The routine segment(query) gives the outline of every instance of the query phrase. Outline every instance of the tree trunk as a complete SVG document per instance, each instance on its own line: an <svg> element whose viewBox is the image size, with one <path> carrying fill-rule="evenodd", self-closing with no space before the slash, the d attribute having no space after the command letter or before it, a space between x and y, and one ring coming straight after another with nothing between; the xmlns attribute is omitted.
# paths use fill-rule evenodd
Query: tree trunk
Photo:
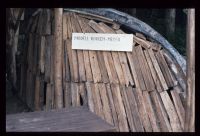
<svg viewBox="0 0 200 136"><path fill-rule="evenodd" d="M195 130L195 9L188 9L187 18L187 80L186 105L186 109L185 126L185 131L188 132L194 132Z"/></svg>
<svg viewBox="0 0 200 136"><path fill-rule="evenodd" d="M176 13L175 9L167 9L166 12L165 21L166 19L166 33L168 38L173 40L174 39L175 27L175 21Z"/></svg>
<svg viewBox="0 0 200 136"><path fill-rule="evenodd" d="M55 39L54 46L54 74L55 92L55 105L57 109L59 109L63 107L63 101L62 84L62 45L63 47L62 42L63 44L62 39L62 23L63 9L61 8L55 8L55 12L54 16L55 24L54 41Z"/></svg>

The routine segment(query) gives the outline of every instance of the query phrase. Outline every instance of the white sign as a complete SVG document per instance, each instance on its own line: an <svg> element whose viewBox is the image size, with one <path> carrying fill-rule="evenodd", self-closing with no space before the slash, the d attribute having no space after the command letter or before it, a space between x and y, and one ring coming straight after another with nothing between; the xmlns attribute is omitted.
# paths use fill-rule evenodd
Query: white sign
<svg viewBox="0 0 200 136"><path fill-rule="evenodd" d="M132 51L133 41L133 35L131 34L111 34L93 33L72 33L72 49L89 50L96 50L113 51Z"/></svg>

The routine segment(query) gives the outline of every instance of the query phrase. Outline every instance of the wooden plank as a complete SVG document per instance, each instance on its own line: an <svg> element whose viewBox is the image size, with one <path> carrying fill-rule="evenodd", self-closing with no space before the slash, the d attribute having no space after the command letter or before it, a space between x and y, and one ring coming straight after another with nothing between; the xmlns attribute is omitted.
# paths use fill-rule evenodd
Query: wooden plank
<svg viewBox="0 0 200 136"><path fill-rule="evenodd" d="M52 94L51 89L51 85L49 82L46 87L46 106L45 104L46 108L45 108L47 111L51 109L51 103L52 99L51 101L52 96L51 92Z"/></svg>
<svg viewBox="0 0 200 136"><path fill-rule="evenodd" d="M110 52L103 52L105 62L107 70L109 74L107 74L111 76L109 76L110 82L110 83L114 83L118 84L119 82L119 81L116 70L114 66L114 64L112 56Z"/></svg>
<svg viewBox="0 0 200 136"><path fill-rule="evenodd" d="M131 106L130 109L131 107L132 116L134 120L135 127L137 132L143 132L144 130L141 119L139 115L138 107L137 104L133 91L136 91L131 88L133 87L127 87L126 90L127 95L129 102Z"/></svg>
<svg viewBox="0 0 200 136"><path fill-rule="evenodd" d="M158 51L155 55L157 60L162 72L167 84L169 88L172 87L173 87L173 82L170 76L169 70L168 67L164 61L160 53Z"/></svg>
<svg viewBox="0 0 200 136"><path fill-rule="evenodd" d="M101 83L99 84L98 85L99 91L102 103L102 108L105 118L106 121L111 124L114 125L113 119L112 116L111 109L109 105L110 105L109 102L108 98L105 84Z"/></svg>
<svg viewBox="0 0 200 136"><path fill-rule="evenodd" d="M45 98L44 94L45 96L44 91L44 84L45 84L43 79L43 75L40 80L40 85L39 94L40 100L39 98L40 109L43 110L44 108L44 96Z"/></svg>
<svg viewBox="0 0 200 136"><path fill-rule="evenodd" d="M111 87L110 84L106 84L106 88L108 96L108 98L110 105L112 115L113 119L113 122L115 127L117 131L120 131L119 126L119 121L117 120L119 120L117 116L116 108L114 104L113 96L111 91Z"/></svg>
<svg viewBox="0 0 200 136"><path fill-rule="evenodd" d="M53 36L46 36L46 38L45 42L46 40L45 45L45 53L46 51L45 56L45 61L44 68L45 74L44 72L45 76L44 79L46 82L50 82L50 73L52 68L51 65L51 57L52 59L51 55L52 57L51 51L53 40Z"/></svg>
<svg viewBox="0 0 200 136"><path fill-rule="evenodd" d="M143 95L145 103L147 108L146 108L148 113L151 124L153 131L154 132L160 132L160 127L158 123L158 117L156 117L156 116L153 105L152 104L150 97L149 92L145 91L144 93L143 91Z"/></svg>
<svg viewBox="0 0 200 136"><path fill-rule="evenodd" d="M128 86L130 81L131 85L134 85L133 78L132 80L131 74L129 70L129 68L127 64L127 62L125 58L127 58L123 55L125 54L121 52L111 52L113 58L114 64L119 80L122 85L126 84ZM95 26L98 27L102 29L104 33L115 33L115 31L111 28L102 22L101 22L97 25ZM121 66L120 64L121 62Z"/></svg>
<svg viewBox="0 0 200 136"><path fill-rule="evenodd" d="M162 90L161 86L160 81L157 75L152 62L147 50L144 50L144 54L146 58L147 62L151 72L151 74L153 78L154 82L156 86L156 90L159 92L163 91Z"/></svg>
<svg viewBox="0 0 200 136"><path fill-rule="evenodd" d="M68 29L67 24L68 22L67 21L68 17L67 16L69 15L63 14L63 40L66 40L68 37L67 33L68 35Z"/></svg>
<svg viewBox="0 0 200 136"><path fill-rule="evenodd" d="M137 37L134 35L133 36L133 40L137 43L139 44L146 49L149 49L151 46L147 41Z"/></svg>
<svg viewBox="0 0 200 136"><path fill-rule="evenodd" d="M33 18L33 23L29 25L31 26L30 31L31 33L35 33L37 29L36 29L38 25L39 21L38 23L40 16L40 15L37 16ZM26 31L27 33L29 29L28 28L27 26L27 31Z"/></svg>
<svg viewBox="0 0 200 136"><path fill-rule="evenodd" d="M125 79L126 79L126 86L128 86L130 82L130 85L135 86L133 85L135 85L132 77L131 74L128 64L126 54L123 52L118 52L119 57L121 64Z"/></svg>
<svg viewBox="0 0 200 136"><path fill-rule="evenodd" d="M142 122L142 124L144 128L145 132L151 132L153 131L148 115L146 108L146 103L145 105L144 99L142 94L142 90L140 88L137 88L133 89L133 94L134 92L135 99L137 103L139 114L140 118Z"/></svg>
<svg viewBox="0 0 200 136"><path fill-rule="evenodd" d="M136 33L136 37L140 38L141 39L146 40L146 38L143 34L139 33Z"/></svg>
<svg viewBox="0 0 200 136"><path fill-rule="evenodd" d="M97 115L99 115L102 119L106 119L105 118L103 111L102 105L101 101L100 96L98 85L99 84L94 84L92 88L93 88L92 93L93 93L93 97L95 108Z"/></svg>
<svg viewBox="0 0 200 136"><path fill-rule="evenodd" d="M140 66L144 81L145 81L146 89L146 91L151 91L155 90L155 86L152 78L150 74L150 70L149 70L145 57L144 59L144 55L142 51L142 47L140 45L135 47L135 51L137 55L136 58L137 56L138 60Z"/></svg>
<svg viewBox="0 0 200 136"><path fill-rule="evenodd" d="M92 70L91 69L91 65L89 57L89 51L83 51L84 62L86 73L86 80L89 82L93 81Z"/></svg>
<svg viewBox="0 0 200 136"><path fill-rule="evenodd" d="M153 53L152 49L148 49L148 52L153 64L159 78L163 89L166 90L168 89L168 87L163 75L160 68L158 63L154 55L154 51Z"/></svg>
<svg viewBox="0 0 200 136"><path fill-rule="evenodd" d="M84 65L83 52L82 50L77 50L78 63L79 65L78 66L79 70L79 74L80 82L86 81L85 69ZM74 27L76 28L76 32L81 33L82 31L80 25L79 25L77 16L74 14L73 15L74 21L73 19L74 23Z"/></svg>
<svg viewBox="0 0 200 136"><path fill-rule="evenodd" d="M102 78L103 83L108 83L109 81L108 74L106 68L104 59L103 52L99 51L97 51L97 57L99 64L98 62L99 66L101 72Z"/></svg>
<svg viewBox="0 0 200 136"><path fill-rule="evenodd" d="M78 83L75 83L71 82L71 95L72 105L73 107L80 106L80 102L79 91Z"/></svg>
<svg viewBox="0 0 200 136"><path fill-rule="evenodd" d="M34 103L35 101L35 106L34 110L36 111L41 110L40 107L40 102L39 104L40 100L40 96L39 98L40 92L40 77L38 76L36 76L35 87L35 99Z"/></svg>
<svg viewBox="0 0 200 136"><path fill-rule="evenodd" d="M72 104L72 101L71 92L72 94L71 89L71 83L67 82L65 83L64 94L64 102L65 108L69 108Z"/></svg>
<svg viewBox="0 0 200 136"><path fill-rule="evenodd" d="M39 18L37 28L36 33L41 35L42 34L42 30L44 18L43 19L44 15L44 10L43 8L39 15Z"/></svg>
<svg viewBox="0 0 200 136"><path fill-rule="evenodd" d="M51 10L50 9L46 9L47 18L45 26L46 26L45 29L44 33L47 35L50 35L51 33L51 22L52 24L51 15Z"/></svg>
<svg viewBox="0 0 200 136"><path fill-rule="evenodd" d="M85 85L84 83L79 83L79 95L81 96L82 102L81 101L80 99L80 103L82 103L81 105L86 106L87 106L88 102L87 99L87 95Z"/></svg>
<svg viewBox="0 0 200 136"><path fill-rule="evenodd" d="M162 49L159 53L162 61L165 68L168 73L169 79L171 83L171 86L176 86L178 83L179 82L175 79L174 74L173 76L168 66L163 54L163 53Z"/></svg>
<svg viewBox="0 0 200 136"><path fill-rule="evenodd" d="M135 87L140 87L142 91L143 90L146 90L145 82L144 81L141 70L139 66L138 57L137 59L135 48L134 46L132 53L132 58L134 66L135 66L136 74L138 78L139 84L141 86L137 86Z"/></svg>
<svg viewBox="0 0 200 136"><path fill-rule="evenodd" d="M83 55L85 68L86 80L89 81L93 81L92 73L89 59L89 52L87 51L83 51ZM81 28L82 32L86 32L87 29L85 29L87 26L83 20L82 21L82 17L81 19L78 15L77 17L78 21Z"/></svg>
<svg viewBox="0 0 200 136"><path fill-rule="evenodd" d="M91 65L91 68L93 76L94 83L101 82L102 82L101 74L98 62L96 52L94 51L89 51L89 57Z"/></svg>
<svg viewBox="0 0 200 136"><path fill-rule="evenodd" d="M182 130L180 122L175 108L167 92L165 91L164 91L160 93L161 98L163 102L165 108L169 117L171 126L172 127L172 131L175 132L182 132Z"/></svg>
<svg viewBox="0 0 200 136"><path fill-rule="evenodd" d="M68 42L64 41L64 57L65 71L65 81L69 82L71 78L70 73L70 68L69 59L69 55L67 51L67 43Z"/></svg>
<svg viewBox="0 0 200 136"><path fill-rule="evenodd" d="M128 127L128 123L126 117L126 115L122 99L120 91L119 85L115 84L111 84L111 86L112 90L111 90L113 97L113 99L116 111L118 119L119 127L120 132L125 132L129 131Z"/></svg>
<svg viewBox="0 0 200 136"><path fill-rule="evenodd" d="M41 36L41 40L39 46L40 44L40 55L39 62L40 66L39 64L40 68L39 68L41 73L44 73L45 67L44 69L45 65L45 54L47 53L44 53L49 51L45 50L45 37L43 36Z"/></svg>
<svg viewBox="0 0 200 136"><path fill-rule="evenodd" d="M78 62L79 74L80 82L86 81L85 68L84 64L83 51L78 50L80 51L78 51L77 49Z"/></svg>
<svg viewBox="0 0 200 136"><path fill-rule="evenodd" d="M73 62L72 57L72 53L71 44L71 40L69 39L66 40L66 45L67 53L69 64L70 72L70 76L72 81L75 81L74 74L73 64L72 60Z"/></svg>
<svg viewBox="0 0 200 136"><path fill-rule="evenodd" d="M43 111L39 113L41 115L38 115L38 112L27 113L25 114L20 114L8 115L6 119L6 131L10 131L9 132L14 131L21 132L19 131L27 132L31 131L32 132L43 132L48 131L55 132L53 131L60 132L75 132L73 131L82 132L94 132L109 131L113 131L114 127L110 125L103 120L99 118L94 114L90 112L84 107L80 107L78 108L74 108L58 110L57 111L53 110L46 112L48 111ZM25 116L27 117L22 117Z"/></svg>
<svg viewBox="0 0 200 136"><path fill-rule="evenodd" d="M127 86L127 82L125 80L124 74L122 68L121 63L120 65L120 60L117 52L111 52L114 64L117 74L119 81L121 85L125 85L126 84Z"/></svg>
<svg viewBox="0 0 200 136"><path fill-rule="evenodd" d="M170 92L172 96L175 107L178 115L179 119L180 120L182 129L184 129L185 117L185 110L181 101L180 97L178 93L178 86L174 87L174 89L170 91Z"/></svg>
<svg viewBox="0 0 200 136"><path fill-rule="evenodd" d="M158 91L154 91L150 92L150 95L152 99L153 104L154 102L156 112L158 117L158 119L160 122L160 127L162 132L172 132L172 129L169 121L168 118L166 111L159 95L157 92Z"/></svg>
<svg viewBox="0 0 200 136"><path fill-rule="evenodd" d="M79 77L79 65L77 55L77 51L75 50L73 50L72 49L72 44L71 44L70 45L70 49L72 50L72 61L73 66L73 70L74 74L73 73L74 77L74 80L71 81L75 82L79 82L80 78ZM72 34L74 32L78 32L74 23L76 21L73 16L74 15L70 14L70 18L71 28L72 32L71 30ZM70 38L70 42L71 43L71 40Z"/></svg>
<svg viewBox="0 0 200 136"><path fill-rule="evenodd" d="M186 78L181 68L177 63L177 62L174 61L176 60L173 60L166 50L163 50L163 54L169 68L175 77L176 81L177 80L181 87L184 91L184 93L182 93L184 99L186 96L186 92L185 94L186 90L185 92L186 88L186 80L185 80Z"/></svg>
<svg viewBox="0 0 200 136"><path fill-rule="evenodd" d="M125 86L120 86L120 87L122 98L126 112L127 116L127 118L129 126L131 132L136 132L136 128L134 122L131 110L128 98L125 88Z"/></svg>
<svg viewBox="0 0 200 136"><path fill-rule="evenodd" d="M95 112L94 109L94 104L92 91L92 87L90 82L86 82L85 85L86 85L87 95L88 100L86 101L88 101L88 105L89 109L91 112Z"/></svg>
<svg viewBox="0 0 200 136"><path fill-rule="evenodd" d="M132 76L134 80L135 86L138 87L140 86L139 79L138 80L138 75L137 75L135 66L133 62L133 58L131 57L133 57L131 53L127 52L126 54L128 59L128 63L129 63Z"/></svg>

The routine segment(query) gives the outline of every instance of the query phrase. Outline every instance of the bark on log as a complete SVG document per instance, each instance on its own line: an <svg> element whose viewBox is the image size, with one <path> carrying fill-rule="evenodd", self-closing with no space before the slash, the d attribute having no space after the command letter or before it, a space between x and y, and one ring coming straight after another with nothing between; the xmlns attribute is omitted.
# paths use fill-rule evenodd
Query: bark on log
<svg viewBox="0 0 200 136"><path fill-rule="evenodd" d="M62 84L62 58L61 60L62 54L62 36L62 21L63 9L61 8L56 8L54 9L55 21L55 27L54 40L55 38L54 47L54 73L55 91L55 107L58 109L63 107L63 101Z"/></svg>

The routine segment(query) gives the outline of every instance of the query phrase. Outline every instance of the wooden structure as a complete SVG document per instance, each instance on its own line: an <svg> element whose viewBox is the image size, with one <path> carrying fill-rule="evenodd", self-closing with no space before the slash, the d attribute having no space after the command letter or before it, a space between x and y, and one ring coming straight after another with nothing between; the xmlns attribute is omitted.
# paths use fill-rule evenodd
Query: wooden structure
<svg viewBox="0 0 200 136"><path fill-rule="evenodd" d="M54 24L55 19L50 9L41 9L33 14L28 20L27 27L23 27L23 33L27 35L24 39L23 48L22 60L24 61L21 66L20 87L20 95L33 111L44 110L48 111L57 108L65 108L85 106L91 111L111 125L115 126L117 131L124 132L124 131L139 132L181 132L184 130L185 114L185 99L184 94L186 87L186 77L180 65L174 59L168 51L161 45L151 40L146 36L140 33L131 32L134 36L134 47L132 52L91 51L85 50L71 50L71 40L73 32L86 33L126 33L120 25L110 19L103 17L89 14L85 15L79 13L69 12L64 12L62 18L63 25L62 30L62 45L59 41L59 52L62 46L62 52L59 60L59 56L55 57L58 50L58 45L54 45L55 41L54 34L56 27ZM59 75L62 74L62 77L54 75L56 70Z"/></svg>

